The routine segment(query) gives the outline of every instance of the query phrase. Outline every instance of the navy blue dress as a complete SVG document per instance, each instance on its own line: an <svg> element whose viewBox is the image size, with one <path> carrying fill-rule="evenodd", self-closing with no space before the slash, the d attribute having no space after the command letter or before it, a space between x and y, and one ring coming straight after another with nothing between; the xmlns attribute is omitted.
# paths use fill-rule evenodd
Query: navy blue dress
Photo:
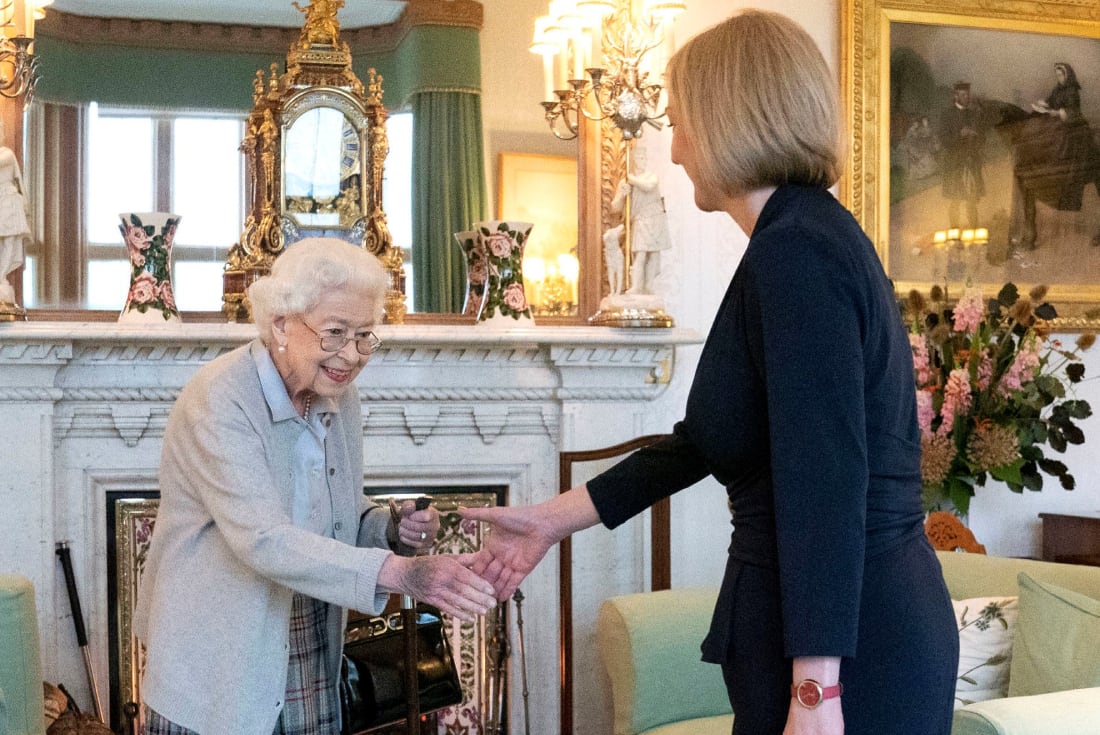
<svg viewBox="0 0 1100 735"><path fill-rule="evenodd" d="M710 631L702 646L704 660L722 665L735 715L734 734L780 735L790 706L791 657L840 655L846 735L949 735L959 644L950 601L935 554L924 536L920 486L920 445L910 347L891 286L872 245L853 218L824 188L781 186L766 203L703 348L685 412L670 438L635 453L587 484L603 524L612 528L661 499L711 474L727 488L733 519L728 561Z"/></svg>

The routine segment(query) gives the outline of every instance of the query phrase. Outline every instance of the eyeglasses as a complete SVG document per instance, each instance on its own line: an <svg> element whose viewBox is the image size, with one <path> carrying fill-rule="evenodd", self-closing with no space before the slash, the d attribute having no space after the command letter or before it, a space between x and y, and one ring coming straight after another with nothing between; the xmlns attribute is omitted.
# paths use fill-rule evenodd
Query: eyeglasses
<svg viewBox="0 0 1100 735"><path fill-rule="evenodd" d="M369 356L381 349L383 343L373 332L369 331L358 336L348 336L333 334L322 334L302 320L302 323L319 338L321 349L327 352L335 353L340 351L349 342L355 342L356 350L360 355Z"/></svg>

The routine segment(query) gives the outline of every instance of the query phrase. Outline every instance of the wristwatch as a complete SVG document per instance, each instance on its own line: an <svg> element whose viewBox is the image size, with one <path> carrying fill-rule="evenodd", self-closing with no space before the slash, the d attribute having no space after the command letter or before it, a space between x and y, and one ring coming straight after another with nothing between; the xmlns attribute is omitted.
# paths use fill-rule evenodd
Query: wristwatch
<svg viewBox="0 0 1100 735"><path fill-rule="evenodd" d="M801 705L809 709L813 709L817 707L825 700L841 696L844 687L839 683L824 688L817 680L805 679L797 683L791 685L791 696Z"/></svg>

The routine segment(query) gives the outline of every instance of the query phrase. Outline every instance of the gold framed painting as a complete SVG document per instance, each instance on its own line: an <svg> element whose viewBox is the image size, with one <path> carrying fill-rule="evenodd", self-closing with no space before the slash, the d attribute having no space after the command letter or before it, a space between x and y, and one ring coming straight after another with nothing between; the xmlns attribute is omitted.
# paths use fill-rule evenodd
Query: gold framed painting
<svg viewBox="0 0 1100 735"><path fill-rule="evenodd" d="M1092 329L1100 326L1100 17L1092 0L1050 0L1040 3L976 0L841 0L842 86L851 135L846 175L841 178L841 196L870 236L899 295L940 285L957 295L970 282L992 297L1006 281L1014 282L1023 290L1042 283L1050 288L1047 298L1059 309L1059 329Z"/></svg>
<svg viewBox="0 0 1100 735"><path fill-rule="evenodd" d="M580 255L578 247L578 169L576 157L513 152L501 152L499 156L497 211L497 219L531 222L533 226L524 250L523 269L528 298L536 316L578 318Z"/></svg>

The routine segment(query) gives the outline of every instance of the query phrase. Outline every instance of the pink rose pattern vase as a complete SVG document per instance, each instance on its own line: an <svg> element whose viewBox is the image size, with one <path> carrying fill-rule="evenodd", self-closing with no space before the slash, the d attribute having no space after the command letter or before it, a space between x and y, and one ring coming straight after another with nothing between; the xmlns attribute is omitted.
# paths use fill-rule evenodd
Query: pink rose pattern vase
<svg viewBox="0 0 1100 735"><path fill-rule="evenodd" d="M486 290L486 284L489 266L485 251L481 244L476 231L471 230L453 233L462 251L465 259L467 276L467 286L462 314L476 318L482 307Z"/></svg>
<svg viewBox="0 0 1100 735"><path fill-rule="evenodd" d="M532 224L523 222L493 220L474 224L474 248L482 251L485 264L484 291L477 317L479 323L492 322L503 325L516 323L522 320L533 322L532 311L526 298L522 270L523 252ZM474 277L481 277L479 272L470 278L472 287Z"/></svg>
<svg viewBox="0 0 1100 735"><path fill-rule="evenodd" d="M130 261L130 285L126 301L119 318L119 322L152 323L179 322L180 316L175 301L171 282L173 241L180 217L174 214L161 212L120 214L120 229Z"/></svg>

